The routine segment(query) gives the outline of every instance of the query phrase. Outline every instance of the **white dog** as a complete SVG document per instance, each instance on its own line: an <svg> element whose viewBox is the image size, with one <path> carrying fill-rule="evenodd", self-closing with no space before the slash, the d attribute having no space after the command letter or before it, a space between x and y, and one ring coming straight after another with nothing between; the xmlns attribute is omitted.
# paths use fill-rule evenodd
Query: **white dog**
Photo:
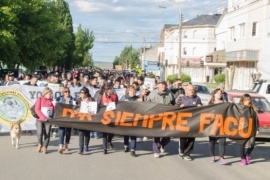
<svg viewBox="0 0 270 180"><path fill-rule="evenodd" d="M21 135L22 130L20 125L22 121L20 119L20 121L13 123L12 124L10 132L11 139L12 145L16 147L17 150L19 147L19 142Z"/></svg>

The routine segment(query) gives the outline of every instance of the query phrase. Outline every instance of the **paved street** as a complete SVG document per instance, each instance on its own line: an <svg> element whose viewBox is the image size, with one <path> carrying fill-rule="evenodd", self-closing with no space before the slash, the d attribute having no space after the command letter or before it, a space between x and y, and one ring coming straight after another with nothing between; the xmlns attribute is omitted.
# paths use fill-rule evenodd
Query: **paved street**
<svg viewBox="0 0 270 180"><path fill-rule="evenodd" d="M252 164L245 166L240 165L238 154L239 150L239 146L231 141L227 141L226 159L227 165L218 165L218 163L210 163L208 155L208 138L197 138L193 155L194 161L186 161L178 157L178 140L173 138L171 142L166 148L166 154L159 159L155 159L151 151L152 144L151 140L137 144L137 158L131 157L129 153L123 152L123 140L119 137L114 138L115 151L111 151L104 156L101 144L102 139L91 139L91 145L90 152L83 155L77 155L78 145L78 136L72 136L70 147L70 152L60 155L57 151L57 138L52 138L48 149L49 151L47 155L35 152L37 143L36 136L22 135L20 149L17 150L11 146L9 134L0 134L0 162L1 162L0 175L0 180L16 180L23 179L27 180L38 179L56 179L60 180L89 179L107 179L114 180L129 179L133 180L146 179L156 179L160 180L167 179L171 180L188 179L270 179L270 142L258 142L252 156L253 157Z"/></svg>

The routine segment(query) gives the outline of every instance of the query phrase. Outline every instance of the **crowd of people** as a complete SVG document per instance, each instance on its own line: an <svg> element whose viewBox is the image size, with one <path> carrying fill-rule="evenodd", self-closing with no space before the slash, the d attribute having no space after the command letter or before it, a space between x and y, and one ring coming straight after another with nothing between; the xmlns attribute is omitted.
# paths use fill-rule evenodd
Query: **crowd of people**
<svg viewBox="0 0 270 180"><path fill-rule="evenodd" d="M133 74L123 72L119 73L105 70L103 71L83 70L85 71L75 70L74 71L61 73L55 72L50 74L40 75L42 74L26 75L22 76L20 80L29 80L23 85L37 86L38 81L46 81L50 83L58 84L63 88L60 96L56 98L56 102L68 104L79 105L84 101L87 102L96 101L99 107L107 105L114 101L117 105L118 99L115 89L126 89L125 101L146 101L181 107L187 107L202 106L208 104L202 104L200 97L196 93L195 86L190 82L181 82L181 79L176 79L172 84L168 81L163 80L156 76L154 89L150 91L148 86L144 85L145 74L139 77ZM52 96L52 91L49 87L45 87L42 94L42 97L38 98L35 104L35 110L38 116L37 123L37 133L38 143L37 152L42 152L46 154L50 139L51 127L46 121L53 117L54 107ZM114 135L106 132L91 132L87 130L77 129L79 136L79 149L78 153L82 154L89 151L89 146L90 138L93 137L99 138L102 134L104 154L107 154L108 144L110 149L114 149L113 140ZM217 162L220 164L225 164L226 137L209 137L209 151L211 163ZM192 160L192 153L195 143L195 137L189 137L187 138L179 137L179 157L188 161ZM241 165L248 165L251 160L251 153L255 145L255 139L256 133L253 136L240 146ZM69 151L68 145L70 142L72 132L72 128L59 127L59 147L58 151L61 155L65 151ZM125 152L130 152L132 157L136 157L136 152L137 140L141 141L143 137L128 136L122 133L123 139L123 148ZM208 105L228 102L228 97L224 89L224 85L220 84L211 94ZM170 141L170 137L153 137L153 149L154 157L157 158L165 151L166 146ZM240 99L240 104L244 106L250 106L257 112L255 107L252 103L251 98L247 93ZM13 74L9 74L6 78L5 85L18 84ZM81 88L79 98L72 97L70 93L72 88ZM216 159L215 146L218 140L219 147L218 159ZM99 90L91 94L90 88L98 88ZM245 147L248 143L249 147L246 152ZM256 121L257 129L259 128L258 120Z"/></svg>

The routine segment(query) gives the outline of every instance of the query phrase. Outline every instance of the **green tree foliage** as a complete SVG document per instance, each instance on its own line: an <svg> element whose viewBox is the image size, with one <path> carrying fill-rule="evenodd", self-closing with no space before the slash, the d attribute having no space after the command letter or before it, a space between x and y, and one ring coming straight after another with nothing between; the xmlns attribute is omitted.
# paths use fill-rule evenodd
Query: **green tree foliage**
<svg viewBox="0 0 270 180"><path fill-rule="evenodd" d="M116 65L120 65L120 58L117 56L116 56L113 61L113 67L114 69Z"/></svg>
<svg viewBox="0 0 270 180"><path fill-rule="evenodd" d="M0 68L2 68L2 64L3 63L7 62L8 60L12 60L16 58L17 53L15 41L15 34L13 33L16 28L16 25L15 27L17 21L16 10L19 8L14 1L6 0L1 0L0 3L0 59L1 63L0 64Z"/></svg>
<svg viewBox="0 0 270 180"><path fill-rule="evenodd" d="M218 74L214 76L214 79L216 83L223 83L224 85L225 81L225 78L226 80L225 75L226 74Z"/></svg>
<svg viewBox="0 0 270 180"><path fill-rule="evenodd" d="M74 57L73 66L77 66L82 65L87 66L92 65L93 67L93 61L92 56L93 55L89 54L89 50L93 48L94 44L93 43L95 38L92 31L90 31L87 29L83 30L80 24L75 35L75 46Z"/></svg>
<svg viewBox="0 0 270 180"><path fill-rule="evenodd" d="M113 65L117 64L115 63L117 62L120 66L121 64L124 69L132 69L136 68L137 65L140 64L139 53L139 51L132 48L132 46L128 46L130 47L125 47L121 52L119 57L115 57Z"/></svg>
<svg viewBox="0 0 270 180"><path fill-rule="evenodd" d="M182 82L191 82L191 77L190 76L183 73L182 73L180 78ZM173 75L169 75L167 78L168 81L169 79L170 83L172 83L178 78L178 74L171 74Z"/></svg>

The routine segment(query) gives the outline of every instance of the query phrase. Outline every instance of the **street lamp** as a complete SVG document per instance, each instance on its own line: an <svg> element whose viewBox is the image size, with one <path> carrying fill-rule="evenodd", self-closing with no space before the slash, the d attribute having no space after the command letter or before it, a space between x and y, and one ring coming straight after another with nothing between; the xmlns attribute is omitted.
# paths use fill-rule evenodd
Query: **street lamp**
<svg viewBox="0 0 270 180"><path fill-rule="evenodd" d="M181 9L178 3L173 0L168 0L170 1L177 5L179 8L179 32L178 47L179 45L178 54L177 64L178 72L178 78L182 77L181 76L181 58L182 60L181 52L182 36L182 16ZM157 7L165 9L168 7L164 6L159 6Z"/></svg>

